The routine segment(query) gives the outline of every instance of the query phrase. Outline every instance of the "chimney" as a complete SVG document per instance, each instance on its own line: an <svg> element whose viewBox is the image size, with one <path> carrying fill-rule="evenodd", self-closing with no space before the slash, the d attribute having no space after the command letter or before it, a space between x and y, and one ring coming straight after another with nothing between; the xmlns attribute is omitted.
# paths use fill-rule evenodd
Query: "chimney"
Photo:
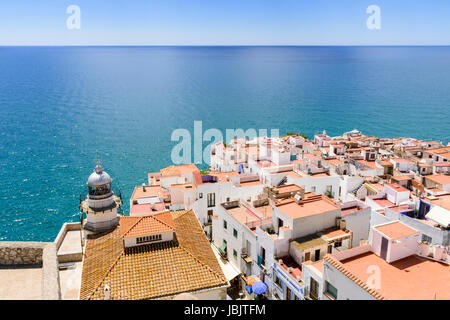
<svg viewBox="0 0 450 320"><path fill-rule="evenodd" d="M297 192L294 197L294 201L298 204L300 205L303 204L303 196L301 192Z"/></svg>
<svg viewBox="0 0 450 320"><path fill-rule="evenodd" d="M104 300L110 300L111 297L110 296L111 292L110 294L110 288L107 283L106 285L105 283L104 292Z"/></svg>

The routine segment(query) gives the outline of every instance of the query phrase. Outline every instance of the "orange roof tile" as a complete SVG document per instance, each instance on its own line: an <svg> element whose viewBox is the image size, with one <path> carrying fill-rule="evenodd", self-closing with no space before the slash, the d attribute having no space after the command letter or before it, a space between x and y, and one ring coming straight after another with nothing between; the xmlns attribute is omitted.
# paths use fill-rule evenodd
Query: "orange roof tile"
<svg viewBox="0 0 450 320"><path fill-rule="evenodd" d="M109 233L88 238L84 257L80 295L80 299L104 299L104 290L105 284L109 285L112 299L151 299L172 296L180 293L218 287L227 286L227 281L215 256L192 210L170 212L177 234L177 240L143 245L125 249L119 227ZM159 219L169 222L170 218L166 214Z"/></svg>
<svg viewBox="0 0 450 320"><path fill-rule="evenodd" d="M153 213L137 216L129 216L120 218L120 232L122 237L134 237L161 233L166 232L174 231L174 225L171 213L168 211L158 213Z"/></svg>

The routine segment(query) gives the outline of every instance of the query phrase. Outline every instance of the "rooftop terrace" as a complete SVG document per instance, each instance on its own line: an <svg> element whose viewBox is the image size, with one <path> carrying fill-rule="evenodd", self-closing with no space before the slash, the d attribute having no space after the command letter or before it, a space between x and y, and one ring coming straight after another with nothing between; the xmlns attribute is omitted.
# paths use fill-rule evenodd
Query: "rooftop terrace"
<svg viewBox="0 0 450 320"><path fill-rule="evenodd" d="M372 266L378 266L381 271L380 276L381 283L380 287L377 291L383 296L388 299L411 299L426 300L433 299L446 300L450 299L450 267L444 264L438 262L412 255L406 258L389 263L384 260L372 252L368 252L340 261L344 266L348 270L363 281L367 282L369 277L373 274L367 272L368 268Z"/></svg>

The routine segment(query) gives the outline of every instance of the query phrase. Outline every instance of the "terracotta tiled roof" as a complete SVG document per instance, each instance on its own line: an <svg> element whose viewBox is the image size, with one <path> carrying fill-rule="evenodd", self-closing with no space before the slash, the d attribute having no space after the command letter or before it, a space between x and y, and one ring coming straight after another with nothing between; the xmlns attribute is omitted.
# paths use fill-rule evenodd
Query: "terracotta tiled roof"
<svg viewBox="0 0 450 320"><path fill-rule="evenodd" d="M172 216L169 211L158 213L153 213L137 216L122 217L120 223L120 232L122 237L134 237L146 235L155 234L172 231L174 230L174 224Z"/></svg>
<svg viewBox="0 0 450 320"><path fill-rule="evenodd" d="M101 235L94 239L88 239L85 252L80 295L80 299L103 299L105 283L110 287L111 299L150 299L166 297L180 293L223 286L227 285L227 281L213 252L192 210L170 212L176 232L176 240L150 244L128 248L124 248L120 227L105 235ZM168 218L166 213L164 219Z"/></svg>
<svg viewBox="0 0 450 320"><path fill-rule="evenodd" d="M80 294L80 299L83 300L90 299L93 292L103 281L114 262L120 257L124 250L122 238L120 236L120 231L118 227L115 230L105 235L100 235L95 238L88 238L84 255Z"/></svg>
<svg viewBox="0 0 450 320"><path fill-rule="evenodd" d="M373 289L369 288L367 284L363 281L357 277L346 268L341 262L331 255L327 254L324 258L323 260L327 262L334 267L359 286L366 291L371 295L378 300L383 300L385 299L380 293Z"/></svg>

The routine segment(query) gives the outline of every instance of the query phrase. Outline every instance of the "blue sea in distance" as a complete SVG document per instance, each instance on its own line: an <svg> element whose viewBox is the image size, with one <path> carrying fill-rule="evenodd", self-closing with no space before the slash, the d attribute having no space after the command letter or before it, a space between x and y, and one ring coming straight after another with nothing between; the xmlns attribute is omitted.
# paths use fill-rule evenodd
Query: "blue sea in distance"
<svg viewBox="0 0 450 320"><path fill-rule="evenodd" d="M53 241L64 221L79 221L79 195L85 192L87 178L93 169L97 155L108 173L115 179L113 183L122 190L126 213L133 187L147 181L147 173L171 165L172 131L178 127L193 130L194 120L203 120L203 128L279 129L281 134L291 131L299 131L311 137L326 128L329 135L334 136L356 128L365 134L383 137L405 136L449 142L450 133L450 47L0 47L0 240L17 240Z"/></svg>

